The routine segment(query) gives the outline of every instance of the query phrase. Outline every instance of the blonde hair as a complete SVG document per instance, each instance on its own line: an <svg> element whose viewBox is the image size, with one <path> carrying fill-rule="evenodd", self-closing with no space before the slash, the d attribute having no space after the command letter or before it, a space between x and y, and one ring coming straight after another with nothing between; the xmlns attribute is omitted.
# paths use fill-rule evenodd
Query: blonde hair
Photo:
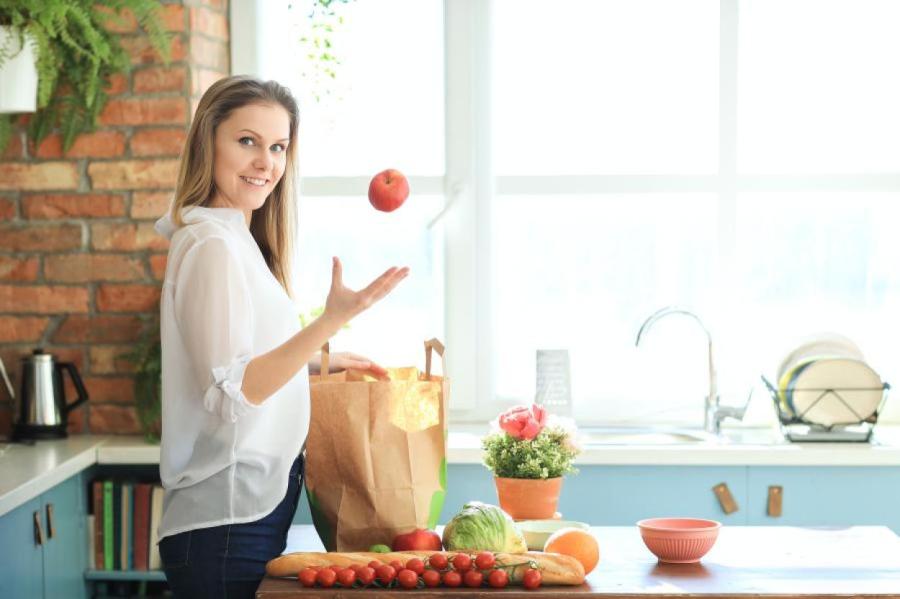
<svg viewBox="0 0 900 599"><path fill-rule="evenodd" d="M235 110L249 104L277 104L285 109L290 119L290 140L286 152L286 164L284 174L261 208L253 211L249 228L270 270L285 290L290 295L290 262L295 230L295 209L294 200L296 147L299 113L298 104L288 89L274 81L263 81L247 76L231 76L217 81L202 95L181 156L180 167L172 209L172 219L176 226L184 226L182 210L192 206L208 206L215 194L214 169L215 134L218 127Z"/></svg>

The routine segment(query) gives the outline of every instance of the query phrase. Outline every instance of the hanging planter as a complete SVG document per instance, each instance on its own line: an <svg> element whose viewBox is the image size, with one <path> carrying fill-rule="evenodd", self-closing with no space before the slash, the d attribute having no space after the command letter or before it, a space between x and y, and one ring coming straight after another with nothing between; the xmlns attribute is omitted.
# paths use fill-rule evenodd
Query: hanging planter
<svg viewBox="0 0 900 599"><path fill-rule="evenodd" d="M35 112L37 105L37 96L38 78L34 40L23 32L8 25L0 25L0 113L14 113Z"/></svg>

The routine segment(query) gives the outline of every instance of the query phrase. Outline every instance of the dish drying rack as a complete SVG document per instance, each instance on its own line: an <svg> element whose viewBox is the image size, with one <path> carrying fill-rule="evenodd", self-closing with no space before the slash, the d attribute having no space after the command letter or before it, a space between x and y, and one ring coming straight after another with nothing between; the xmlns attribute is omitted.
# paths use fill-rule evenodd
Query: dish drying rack
<svg viewBox="0 0 900 599"><path fill-rule="evenodd" d="M787 440L793 442L870 442L879 415L883 409L891 385L886 382L879 388L805 388L801 391L819 392L820 396L800 414L795 414L786 410L780 399L778 390L763 375L761 377L775 405L782 432ZM836 423L828 426L808 421L804 417L818 402L827 399L840 401L858 420L851 422ZM846 401L840 393L847 391L881 391L882 397L876 409L871 415L864 417L858 414L851 404Z"/></svg>

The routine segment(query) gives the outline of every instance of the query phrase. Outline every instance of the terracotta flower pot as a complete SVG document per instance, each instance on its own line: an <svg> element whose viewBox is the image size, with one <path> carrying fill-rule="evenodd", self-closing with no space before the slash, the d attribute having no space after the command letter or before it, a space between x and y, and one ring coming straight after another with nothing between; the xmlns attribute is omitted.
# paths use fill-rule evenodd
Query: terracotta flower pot
<svg viewBox="0 0 900 599"><path fill-rule="evenodd" d="M562 483L562 477L543 479L528 479L495 477L495 481L500 507L514 519L518 520L529 519L552 519L556 511Z"/></svg>

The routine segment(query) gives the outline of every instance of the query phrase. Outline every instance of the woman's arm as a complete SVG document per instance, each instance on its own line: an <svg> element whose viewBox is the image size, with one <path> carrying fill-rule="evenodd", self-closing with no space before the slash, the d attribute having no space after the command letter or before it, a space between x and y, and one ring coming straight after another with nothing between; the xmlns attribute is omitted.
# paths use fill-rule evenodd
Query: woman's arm
<svg viewBox="0 0 900 599"><path fill-rule="evenodd" d="M342 280L342 266L336 256L333 260L332 283L323 313L308 326L268 353L255 357L248 363L243 379L241 390L248 401L254 404L261 404L285 384L308 363L321 346L340 330L344 324L385 296L404 278L408 275L409 269L392 267L361 291L354 291L344 286Z"/></svg>

